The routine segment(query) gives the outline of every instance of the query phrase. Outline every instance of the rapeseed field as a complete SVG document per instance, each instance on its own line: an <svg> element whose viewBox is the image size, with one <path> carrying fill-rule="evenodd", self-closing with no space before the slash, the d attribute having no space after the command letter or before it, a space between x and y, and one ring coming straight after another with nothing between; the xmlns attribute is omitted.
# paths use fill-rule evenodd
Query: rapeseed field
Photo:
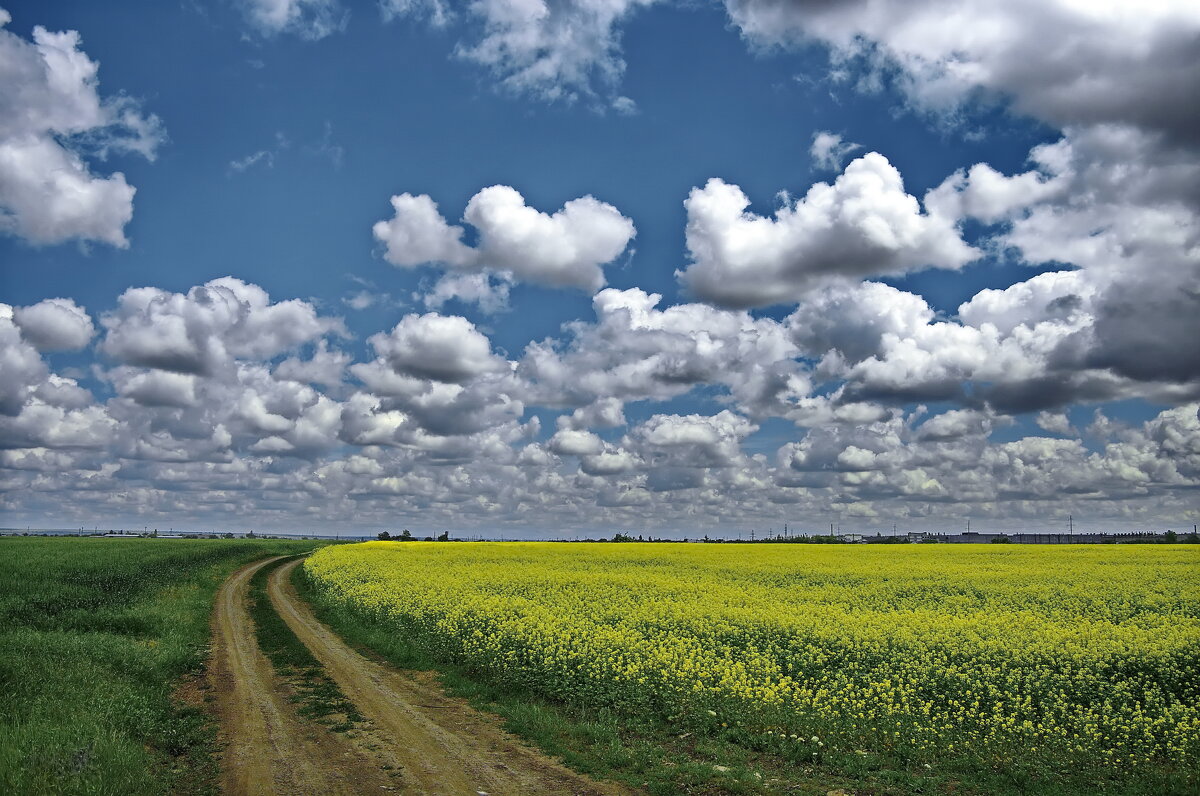
<svg viewBox="0 0 1200 796"><path fill-rule="evenodd" d="M871 546L379 542L321 549L305 563L306 575L321 598L420 639L441 659L478 669L537 695L577 705L656 715L683 727L716 733L785 759L814 763L851 756L878 758L913 766L963 759L1002 770L1011 760L1034 761L1053 778L1088 772L1117 781L1155 780L1171 771L1174 783L1194 782L1200 751L1200 555L1186 546Z"/></svg>

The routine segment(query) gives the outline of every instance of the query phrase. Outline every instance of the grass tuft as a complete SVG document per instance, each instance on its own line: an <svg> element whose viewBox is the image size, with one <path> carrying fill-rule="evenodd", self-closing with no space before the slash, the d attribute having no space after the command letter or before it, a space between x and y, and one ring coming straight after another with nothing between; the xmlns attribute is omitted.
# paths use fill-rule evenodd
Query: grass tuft
<svg viewBox="0 0 1200 796"><path fill-rule="evenodd" d="M271 603L267 591L267 581L273 571L287 562L283 560L263 567L253 576L249 585L250 614L255 626L259 645L278 673L293 691L299 714L336 732L347 732L363 721L363 717L326 672L324 668L278 614Z"/></svg>

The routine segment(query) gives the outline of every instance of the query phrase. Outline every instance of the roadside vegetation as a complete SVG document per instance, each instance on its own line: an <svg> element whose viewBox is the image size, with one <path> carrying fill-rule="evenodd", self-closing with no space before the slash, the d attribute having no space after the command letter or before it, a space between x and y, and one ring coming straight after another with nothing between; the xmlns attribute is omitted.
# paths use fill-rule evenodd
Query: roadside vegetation
<svg viewBox="0 0 1200 796"><path fill-rule="evenodd" d="M582 771L661 793L823 793L841 788L853 793L1110 794L1194 794L1200 782L1200 584L1194 547L843 547L630 545L370 543L322 550L307 561L298 585L322 618L349 641L403 668L439 670L450 690L506 718L508 726Z"/></svg>
<svg viewBox="0 0 1200 796"><path fill-rule="evenodd" d="M213 595L224 578L241 565L269 555L291 554L313 549L312 541L60 538L0 537L0 792L18 794L112 794L211 793L215 775L213 728L194 693L186 700L183 692L196 689L195 677L206 655Z"/></svg>
<svg viewBox="0 0 1200 796"><path fill-rule="evenodd" d="M272 606L267 590L267 580L276 569L286 563L285 559L262 567L251 579L249 594L249 611L254 624L259 646L290 690L299 714L336 732L351 730L363 718L332 679L326 674L325 669L287 625Z"/></svg>

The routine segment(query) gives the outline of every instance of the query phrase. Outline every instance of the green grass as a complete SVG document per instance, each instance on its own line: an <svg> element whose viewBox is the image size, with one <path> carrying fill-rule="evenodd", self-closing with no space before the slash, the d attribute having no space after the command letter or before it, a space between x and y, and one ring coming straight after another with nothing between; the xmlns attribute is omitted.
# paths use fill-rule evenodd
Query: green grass
<svg viewBox="0 0 1200 796"><path fill-rule="evenodd" d="M299 714L338 732L350 730L363 718L332 679L326 674L325 669L287 625L272 606L266 589L267 579L274 570L288 562L284 560L263 567L251 578L249 595L250 613L255 625L258 643L276 670L287 682L293 691Z"/></svg>
<svg viewBox="0 0 1200 796"><path fill-rule="evenodd" d="M402 669L436 670L447 691L503 718L509 729L578 771L628 784L654 794L823 794L840 789L861 796L868 794L1019 794L1031 796L1075 796L1083 792L1142 796L1195 793L1188 771L1162 772L1148 782L1132 782L1113 769L1110 779L1069 780L1056 773L1054 767L1032 754L1008 761L1003 767L968 756L946 759L934 766L865 750L831 752L811 744L781 739L774 743L714 716L684 717L570 704L550 699L495 676L485 669L465 666L431 653L432 645L410 628L380 623L376 618L323 599L298 568L293 579L304 598L313 606L317 616L354 647Z"/></svg>
<svg viewBox="0 0 1200 796"><path fill-rule="evenodd" d="M238 566L261 557L310 550L314 542L172 539L0 538L0 792L7 794L144 794L213 792L215 777L212 722L199 707L182 705L173 695L178 687L201 670L207 649L212 599L222 580Z"/></svg>

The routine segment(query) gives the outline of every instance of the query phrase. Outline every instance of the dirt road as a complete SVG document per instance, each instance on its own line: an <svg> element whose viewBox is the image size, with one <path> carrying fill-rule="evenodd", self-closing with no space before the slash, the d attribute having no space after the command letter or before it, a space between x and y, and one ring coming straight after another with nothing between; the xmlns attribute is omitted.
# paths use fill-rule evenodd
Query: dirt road
<svg viewBox="0 0 1200 796"><path fill-rule="evenodd" d="M368 660L347 646L314 616L291 587L289 577L299 560L282 565L269 577L268 590L273 606L366 719L350 732L338 733L300 717L289 700L291 693L258 647L247 607L248 583L256 571L279 559L269 559L237 570L219 590L213 621L213 663L210 670L221 725L223 792L227 794L378 794L385 793L489 795L562 794L605 796L630 793L620 787L587 779L528 747L504 731L495 717L481 714L462 701L446 696L429 673L400 672Z"/></svg>
<svg viewBox="0 0 1200 796"><path fill-rule="evenodd" d="M213 620L213 649L210 673L220 723L219 740L222 746L222 791L227 794L377 794L396 789L393 778L347 739L299 717L289 701L289 693L256 643L254 626L247 609L248 584L255 572L278 558L250 564L234 573L218 591Z"/></svg>

